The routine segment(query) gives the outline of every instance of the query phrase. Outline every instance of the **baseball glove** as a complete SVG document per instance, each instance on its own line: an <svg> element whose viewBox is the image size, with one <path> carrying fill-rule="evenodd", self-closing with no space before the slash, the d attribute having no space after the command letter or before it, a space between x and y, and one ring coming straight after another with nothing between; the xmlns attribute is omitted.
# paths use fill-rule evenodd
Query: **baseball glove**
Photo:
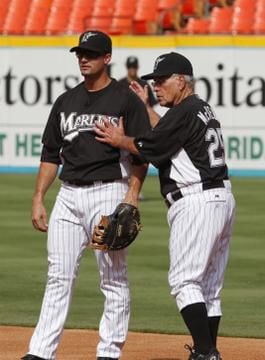
<svg viewBox="0 0 265 360"><path fill-rule="evenodd" d="M140 217L140 213L137 207L127 203L120 203L116 208L113 213L107 216L102 216L100 221L98 225L96 225L93 232L92 239L90 246L94 249L107 250L119 250L124 248L130 245L135 239L139 232L141 228Z"/></svg>

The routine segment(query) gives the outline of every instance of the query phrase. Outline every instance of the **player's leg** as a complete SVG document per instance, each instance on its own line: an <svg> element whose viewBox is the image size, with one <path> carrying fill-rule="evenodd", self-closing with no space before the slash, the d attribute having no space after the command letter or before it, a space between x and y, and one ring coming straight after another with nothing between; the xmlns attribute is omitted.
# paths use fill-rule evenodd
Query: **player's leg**
<svg viewBox="0 0 265 360"><path fill-rule="evenodd" d="M95 254L100 275L100 288L105 297L104 310L101 319L99 329L100 340L97 349L97 356L102 357L119 358L127 335L130 311L130 297L127 270L127 249L117 251L103 252L96 249ZM127 182L123 181L116 181L116 182L99 186L98 192L94 189L95 204L99 207L96 210L92 227L99 222L101 215L112 213L118 204L122 201L127 190Z"/></svg>
<svg viewBox="0 0 265 360"><path fill-rule="evenodd" d="M213 218L211 210L203 193L189 195L178 201L169 209L168 218L171 229L170 240L170 260L169 281L171 288L171 294L176 297L176 303L189 330L193 339L195 350L201 354L208 354L214 347L211 336L208 320L208 316L202 286L204 276L216 237L211 233L215 231L215 227L211 226Z"/></svg>
<svg viewBox="0 0 265 360"><path fill-rule="evenodd" d="M214 212L220 224L223 218L223 225L221 235L216 238L216 242L213 248L211 258L205 272L203 284L203 291L207 309L209 325L212 338L215 345L216 346L220 320L222 315L220 294L223 286L224 276L229 254L229 247L234 219L235 203L232 193L228 192L226 197L226 201L221 207L218 202L212 211Z"/></svg>
<svg viewBox="0 0 265 360"><path fill-rule="evenodd" d="M100 341L97 348L97 357L109 357L117 359L120 357L122 348L125 342L127 336L130 311L130 297L127 273L127 263L126 259L127 249L109 252L95 251L101 279L100 286L101 290L105 297L104 306L104 310L101 319L99 329Z"/></svg>
<svg viewBox="0 0 265 360"><path fill-rule="evenodd" d="M207 218L207 209L205 205L205 201L202 193L183 197L181 200L175 202L170 208L168 212L168 221L170 228L169 251L170 259L169 278L169 282L171 289L171 294L176 297L177 306L180 310L189 305L195 303L204 303L205 301L201 286L203 275L207 267L207 263L213 246L211 237L209 241L209 225L212 218L209 213L210 218Z"/></svg>
<svg viewBox="0 0 265 360"><path fill-rule="evenodd" d="M79 220L76 216L75 207L76 198L74 189L62 186L50 218L48 232L48 277L39 320L31 339L28 353L47 359L55 359L55 355L68 312L73 288L78 271L80 263L81 256L86 246L88 240Z"/></svg>

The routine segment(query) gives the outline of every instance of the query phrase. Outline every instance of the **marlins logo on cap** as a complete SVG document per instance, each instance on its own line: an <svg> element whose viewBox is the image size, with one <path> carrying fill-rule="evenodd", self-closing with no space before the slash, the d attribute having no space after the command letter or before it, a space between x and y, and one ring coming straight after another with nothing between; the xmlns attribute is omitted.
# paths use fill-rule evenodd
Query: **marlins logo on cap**
<svg viewBox="0 0 265 360"><path fill-rule="evenodd" d="M154 66L154 70L156 70L160 62L164 60L165 56L162 55L158 57L155 62Z"/></svg>
<svg viewBox="0 0 265 360"><path fill-rule="evenodd" d="M81 43L86 42L87 42L90 37L98 35L94 32L87 32L83 34L82 33L80 41Z"/></svg>
<svg viewBox="0 0 265 360"><path fill-rule="evenodd" d="M87 31L83 33L82 33L79 38L79 42L78 46L76 46L70 49L70 52L83 51L93 51L103 55L106 54L111 54L112 52L112 42L110 37L106 34L100 31Z"/></svg>
<svg viewBox="0 0 265 360"><path fill-rule="evenodd" d="M168 76L173 74L174 73L178 74L185 75L193 76L193 68L191 63L186 57L181 54L175 52L171 52L169 53L163 54L159 56L156 60L154 65L154 69L152 73L142 76L141 78L146 80L151 79L158 77Z"/></svg>

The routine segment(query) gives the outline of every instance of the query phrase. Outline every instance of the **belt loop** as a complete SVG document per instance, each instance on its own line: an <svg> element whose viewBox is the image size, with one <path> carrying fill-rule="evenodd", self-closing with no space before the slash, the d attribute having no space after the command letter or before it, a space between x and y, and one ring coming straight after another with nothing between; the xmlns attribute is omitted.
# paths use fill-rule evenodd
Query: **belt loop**
<svg viewBox="0 0 265 360"><path fill-rule="evenodd" d="M166 196L166 199L169 204L172 205L174 202L172 195L172 193L168 193Z"/></svg>
<svg viewBox="0 0 265 360"><path fill-rule="evenodd" d="M165 200L168 207L170 207L173 203L182 198L183 198L183 196L180 190L181 189L177 189L176 191L169 193L166 195L166 200Z"/></svg>

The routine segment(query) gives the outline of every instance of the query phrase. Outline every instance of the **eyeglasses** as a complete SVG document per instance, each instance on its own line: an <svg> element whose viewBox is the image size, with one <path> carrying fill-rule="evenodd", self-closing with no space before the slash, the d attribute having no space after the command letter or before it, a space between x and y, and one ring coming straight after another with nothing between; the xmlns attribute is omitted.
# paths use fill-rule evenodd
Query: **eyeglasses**
<svg viewBox="0 0 265 360"><path fill-rule="evenodd" d="M103 55L98 52L91 51L87 50L82 51L78 50L80 51L76 51L76 55L78 59L82 59L83 57L87 59L96 59L102 56Z"/></svg>
<svg viewBox="0 0 265 360"><path fill-rule="evenodd" d="M180 75L177 74L172 74L168 76L163 76L155 78L153 82L151 83L153 87L154 86L159 86L163 85L166 81L172 77L176 77Z"/></svg>

